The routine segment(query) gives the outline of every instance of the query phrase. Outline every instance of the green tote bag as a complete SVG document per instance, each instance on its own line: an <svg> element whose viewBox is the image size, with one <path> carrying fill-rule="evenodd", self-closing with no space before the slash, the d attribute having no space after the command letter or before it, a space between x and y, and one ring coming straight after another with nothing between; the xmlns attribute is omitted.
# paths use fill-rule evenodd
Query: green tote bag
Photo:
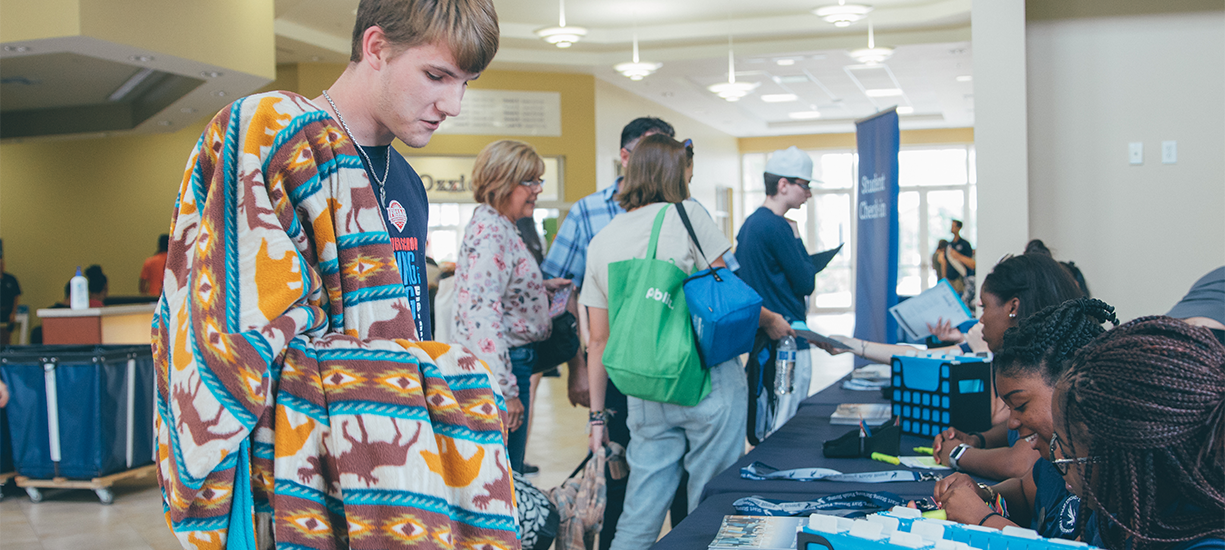
<svg viewBox="0 0 1225 550"><path fill-rule="evenodd" d="M603 362L609 377L624 394L647 400L687 406L697 405L711 390L709 371L703 368L694 340L683 288L686 273L670 261L655 259L658 238L667 208L661 208L655 219L645 259L634 259L611 263L609 267L609 304L610 336L603 355Z"/></svg>

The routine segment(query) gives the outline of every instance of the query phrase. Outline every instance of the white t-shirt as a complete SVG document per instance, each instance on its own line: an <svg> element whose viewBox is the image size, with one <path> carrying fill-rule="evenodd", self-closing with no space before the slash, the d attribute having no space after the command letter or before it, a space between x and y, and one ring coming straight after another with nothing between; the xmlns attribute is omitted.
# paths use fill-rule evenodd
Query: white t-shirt
<svg viewBox="0 0 1225 550"><path fill-rule="evenodd" d="M691 200L685 200L683 204L706 257L706 261L698 261L699 253L672 203L654 203L617 216L590 241L587 253L586 275L579 301L582 305L608 309L608 267L610 263L637 258L645 258L655 218L661 208L669 208L661 227L655 258L672 262L686 273L693 273L695 261L700 269L704 269L730 249L730 243L702 206Z"/></svg>

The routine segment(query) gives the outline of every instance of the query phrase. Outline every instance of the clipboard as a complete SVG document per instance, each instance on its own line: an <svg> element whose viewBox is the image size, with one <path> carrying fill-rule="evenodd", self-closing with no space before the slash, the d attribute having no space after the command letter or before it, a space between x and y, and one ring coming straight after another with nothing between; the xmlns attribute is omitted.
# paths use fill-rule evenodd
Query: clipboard
<svg viewBox="0 0 1225 550"><path fill-rule="evenodd" d="M833 249L809 255L810 261L815 268L817 273L819 273L824 269L843 247L845 243L842 243Z"/></svg>

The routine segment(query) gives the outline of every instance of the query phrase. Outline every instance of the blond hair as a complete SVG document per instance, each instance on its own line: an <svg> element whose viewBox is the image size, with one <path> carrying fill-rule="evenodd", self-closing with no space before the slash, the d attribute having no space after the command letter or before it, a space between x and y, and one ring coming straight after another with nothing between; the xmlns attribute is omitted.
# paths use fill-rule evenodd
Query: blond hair
<svg viewBox="0 0 1225 550"><path fill-rule="evenodd" d="M478 155L473 169L472 182L473 194L476 201L500 209L509 197L522 182L538 180L543 174L545 169L544 162L531 144L514 140L501 140L488 144Z"/></svg>
<svg viewBox="0 0 1225 550"><path fill-rule="evenodd" d="M441 41L447 44L460 68L470 73L480 73L490 64L499 47L499 23L492 0L360 0L352 36L350 63L361 61L363 56L363 38L367 29L374 26L380 27L389 42L401 52L409 48Z"/></svg>
<svg viewBox="0 0 1225 550"><path fill-rule="evenodd" d="M685 169L692 166L692 150L669 136L662 134L653 134L643 138L634 149L629 160L625 177L621 184L617 199L622 207L628 211L650 204L660 202L677 203L689 198L688 183L685 179Z"/></svg>

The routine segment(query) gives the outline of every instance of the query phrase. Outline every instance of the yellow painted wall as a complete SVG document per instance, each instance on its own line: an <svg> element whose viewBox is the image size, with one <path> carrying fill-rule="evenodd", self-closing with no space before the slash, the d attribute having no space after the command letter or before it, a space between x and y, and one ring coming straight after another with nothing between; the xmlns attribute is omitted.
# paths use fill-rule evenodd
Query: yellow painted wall
<svg viewBox="0 0 1225 550"><path fill-rule="evenodd" d="M758 152L773 152L793 145L806 150L849 148L853 149L857 147L855 133L839 133L835 134L815 134L784 136L739 138L740 154ZM912 145L935 144L973 143L974 137L973 128L955 128L951 129L905 130L900 131L900 142L901 146Z"/></svg>
<svg viewBox="0 0 1225 550"><path fill-rule="evenodd" d="M5 43L63 36L74 36L80 34L80 13L78 0L4 0L0 5L0 42Z"/></svg>
<svg viewBox="0 0 1225 550"><path fill-rule="evenodd" d="M4 240L6 270L19 278L24 292L20 302L36 309L49 306L62 297L62 289L77 265L101 264L108 276L111 295L135 295L142 261L155 252L157 235L168 231L171 212L185 163L208 119L204 119L176 133L77 140L38 141L0 144L0 235ZM530 138L542 155L565 155L568 202L595 191L594 76L489 71L473 87L519 90L561 91L563 138ZM343 71L343 65L302 64L277 66L277 80L264 89L286 89L314 97ZM399 145L404 154L473 155L500 136L436 135L427 149L412 149Z"/></svg>

